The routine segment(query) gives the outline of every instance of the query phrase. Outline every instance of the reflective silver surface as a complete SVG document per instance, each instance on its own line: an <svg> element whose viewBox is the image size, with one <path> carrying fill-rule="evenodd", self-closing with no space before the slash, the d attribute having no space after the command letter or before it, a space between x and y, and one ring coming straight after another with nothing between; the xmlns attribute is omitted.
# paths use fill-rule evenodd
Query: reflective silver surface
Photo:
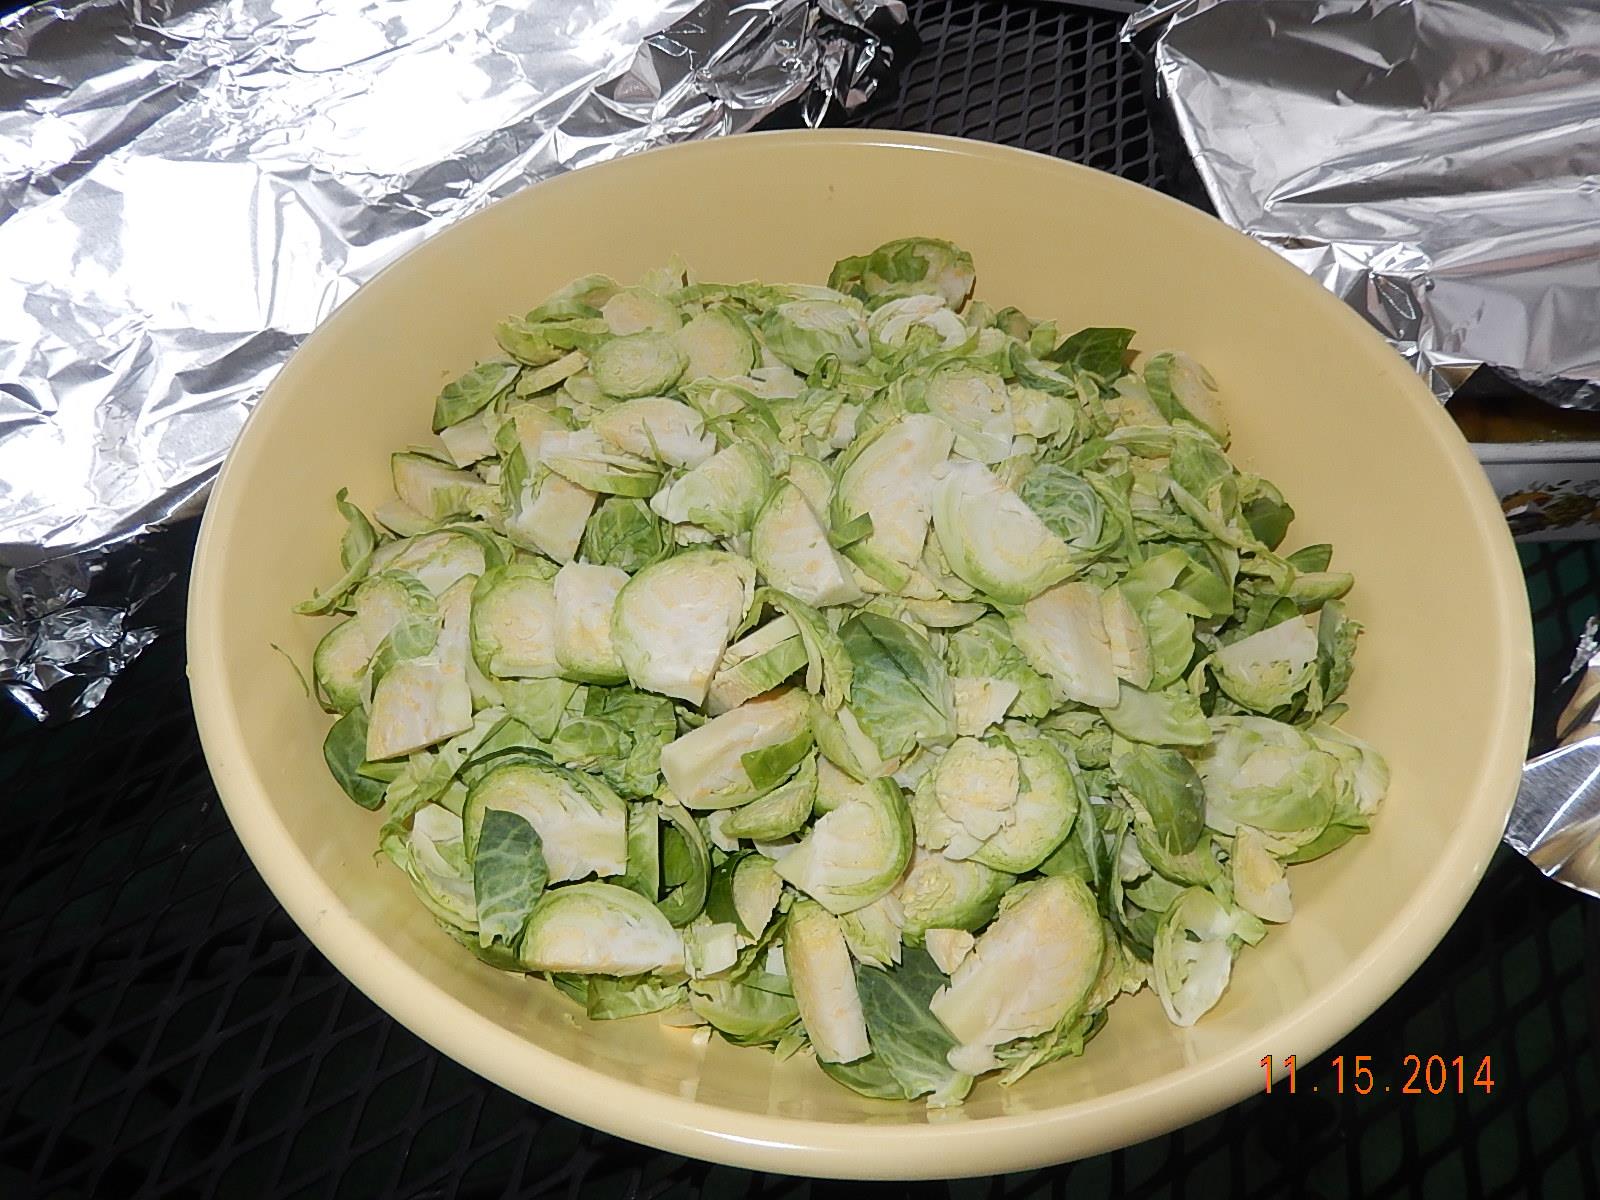
<svg viewBox="0 0 1600 1200"><path fill-rule="evenodd" d="M1219 215L1320 281L1372 321L1444 398L1479 364L1489 364L1563 406L1600 408L1600 12L1594 4L1545 0L1178 0L1153 5L1130 19L1125 35L1149 47L1162 91Z"/></svg>
<svg viewBox="0 0 1600 1200"><path fill-rule="evenodd" d="M86 609L83 589L38 582L89 576L106 555L90 552L199 509L215 471L259 394L303 337L380 267L457 218L548 175L660 144L739 131L793 100L807 124L867 100L894 64L886 34L907 22L900 0L86 0L73 5L42 5L0 19L0 569L13 568L0 588L0 685L35 709L61 669L111 674L143 647L125 626L131 595ZM43 571L23 589L9 575L63 555L77 563Z"/></svg>
<svg viewBox="0 0 1600 1200"><path fill-rule="evenodd" d="M1562 687L1573 690L1556 724L1559 747L1532 760L1524 767L1521 785L1504 839L1551 878L1592 896L1600 897L1600 621L1591 616L1580 639L1572 668Z"/></svg>

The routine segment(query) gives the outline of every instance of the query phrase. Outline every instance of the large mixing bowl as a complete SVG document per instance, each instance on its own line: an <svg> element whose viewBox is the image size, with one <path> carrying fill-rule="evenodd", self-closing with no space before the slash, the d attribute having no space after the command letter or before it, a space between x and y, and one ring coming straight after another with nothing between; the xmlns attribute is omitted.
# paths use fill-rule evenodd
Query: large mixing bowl
<svg viewBox="0 0 1600 1200"><path fill-rule="evenodd" d="M779 133L692 144L585 169L514 195L426 243L370 282L313 335L271 386L230 456L206 513L190 593L189 650L195 712L217 786L248 853L286 909L333 963L403 1025L473 1070L547 1108L645 1144L755 1168L828 1176L933 1177L1009 1171L1101 1152L1198 1119L1262 1087L1262 1056L1310 1062L1370 1013L1414 971L1460 911L1495 849L1516 785L1531 711L1531 634L1520 573L1500 510L1462 438L1404 362L1342 304L1274 256L1200 213L1126 182L1045 157L976 143L896 134ZM1366 625L1346 724L1389 756L1394 784L1371 835L1292 873L1297 915L1240 958L1226 997L1191 1030L1172 1027L1150 992L1120 1001L1085 1055L1040 1069L1009 1090L987 1080L954 1112L861 1098L826 1078L813 1062L696 1040L649 1018L592 1024L549 985L483 966L438 930L398 870L373 860L379 816L351 805L328 775L319 749L327 724L272 645L305 662L324 624L290 612L333 568L341 526L331 500L340 485L367 506L386 498L388 452L424 437L440 383L493 352L492 326L575 276L598 270L626 280L678 253L705 278L820 281L836 259L912 233L951 239L973 253L979 295L1061 323L1133 326L1143 349L1184 348L1213 370L1227 397L1237 461L1282 485L1299 515L1289 545L1328 541L1358 581L1349 610Z"/></svg>

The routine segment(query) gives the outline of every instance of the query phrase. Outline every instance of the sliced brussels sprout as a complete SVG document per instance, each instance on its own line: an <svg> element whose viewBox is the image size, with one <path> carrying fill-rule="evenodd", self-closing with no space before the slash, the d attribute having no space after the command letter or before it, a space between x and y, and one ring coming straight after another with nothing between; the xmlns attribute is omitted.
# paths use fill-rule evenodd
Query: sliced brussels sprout
<svg viewBox="0 0 1600 1200"><path fill-rule="evenodd" d="M721 537L732 537L749 531L771 483L770 465L766 454L750 442L736 442L721 450L656 494L651 503L652 511L675 525L691 524L703 528L708 534Z"/></svg>
<svg viewBox="0 0 1600 1200"><path fill-rule="evenodd" d="M839 459L830 517L836 533L855 528L866 528L866 535L846 546L846 554L866 573L887 587L896 588L908 581L913 566L920 561L930 522L935 469L947 461L954 441L952 430L936 417L924 414L909 414L877 427L856 441Z"/></svg>
<svg viewBox="0 0 1600 1200"><path fill-rule="evenodd" d="M694 1012L732 1044L742 1046L768 1045L777 1041L795 1027L799 1019L799 1009L792 993L769 990L750 983L710 979L697 981L691 986L689 1002Z"/></svg>
<svg viewBox="0 0 1600 1200"><path fill-rule="evenodd" d="M589 356L580 350L573 350L554 361L535 367L524 369L514 391L520 396L536 396L560 385L587 368Z"/></svg>
<svg viewBox="0 0 1600 1200"><path fill-rule="evenodd" d="M1018 738L1011 744L1021 767L1021 788L1010 818L969 856L974 860L1000 871L1019 874L1038 868L1067 838L1084 802L1076 777L1064 756L1044 738Z"/></svg>
<svg viewBox="0 0 1600 1200"><path fill-rule="evenodd" d="M975 283L975 270L970 254L949 242L927 238L907 238L886 243L867 255L842 259L833 267L828 286L872 302L913 295L938 295L951 309L960 309L970 295Z"/></svg>
<svg viewBox="0 0 1600 1200"><path fill-rule="evenodd" d="M919 804L913 808L918 843L956 860L969 858L989 838L1014 821L1021 782L1021 770L1017 755L1005 741L986 743L973 738L958 738L938 761L918 791Z"/></svg>
<svg viewBox="0 0 1600 1200"><path fill-rule="evenodd" d="M864 965L886 969L900 963L902 956L902 930L904 915L897 898L890 891L870 904L840 916L840 927L853 958Z"/></svg>
<svg viewBox="0 0 1600 1200"><path fill-rule="evenodd" d="M1198 697L1182 687L1161 691L1146 692L1124 681L1120 683L1118 704L1101 708L1102 717L1114 732L1129 740L1161 745L1203 746L1211 741L1212 734Z"/></svg>
<svg viewBox="0 0 1600 1200"><path fill-rule="evenodd" d="M454 466L461 468L468 468L485 459L493 457L498 451L493 436L500 420L491 410L486 410L439 430L439 439Z"/></svg>
<svg viewBox="0 0 1600 1200"><path fill-rule="evenodd" d="M520 367L515 363L497 361L480 364L443 388L436 402L432 426L434 433L439 433L474 416L487 407L515 381Z"/></svg>
<svg viewBox="0 0 1600 1200"><path fill-rule="evenodd" d="M634 497L653 496L660 484L660 470L650 461L633 455L611 450L600 436L591 429L572 432L553 431L542 434L539 443L539 457L545 466L588 491Z"/></svg>
<svg viewBox="0 0 1600 1200"><path fill-rule="evenodd" d="M468 534L447 529L387 543L372 555L372 572L400 572L414 577L435 596L440 596L462 578L481 575L487 566L499 564L490 560L482 540Z"/></svg>
<svg viewBox="0 0 1600 1200"><path fill-rule="evenodd" d="M650 396L623 402L596 415L589 427L614 449L648 461L659 461L675 467L695 467L707 460L716 450L716 439L706 432L703 418L693 408L679 401L657 396Z"/></svg>
<svg viewBox="0 0 1600 1200"><path fill-rule="evenodd" d="M460 470L440 460L416 453L406 452L391 456L392 482L399 499L429 522L437 524L454 517L492 511L497 501L496 489L471 472Z"/></svg>
<svg viewBox="0 0 1600 1200"><path fill-rule="evenodd" d="M351 596L352 616L334 627L321 640L313 653L313 673L319 692L332 711L347 712L362 703L366 672L375 652L397 625L409 618L432 615L435 606L425 590L410 588L401 576L379 576L362 583Z"/></svg>
<svg viewBox="0 0 1600 1200"><path fill-rule="evenodd" d="M687 367L687 359L673 338L662 333L641 332L629 335L613 337L597 346L590 355L589 369L594 381L606 395L619 399L660 395L670 390Z"/></svg>
<svg viewBox="0 0 1600 1200"><path fill-rule="evenodd" d="M764 579L775 587L807 603L820 607L857 602L863 598L846 561L832 546L821 518L798 486L788 481L780 482L755 517L751 534L751 557Z"/></svg>
<svg viewBox="0 0 1600 1200"><path fill-rule="evenodd" d="M640 287L621 288L603 303L600 312L609 332L620 337L644 332L671 333L682 325L682 317L676 307L653 291Z"/></svg>
<svg viewBox="0 0 1600 1200"><path fill-rule="evenodd" d="M628 804L595 776L528 761L513 760L490 769L469 790L463 814L468 852L476 855L483 818L490 809L514 812L528 822L538 834L551 883L556 884L590 875L617 876L628 872Z"/></svg>
<svg viewBox="0 0 1600 1200"><path fill-rule="evenodd" d="M386 834L380 849L410 877L415 893L434 917L446 925L470 934L477 933L477 916L472 876L463 848L461 819L441 805L427 804L415 812L409 832L400 828Z"/></svg>
<svg viewBox="0 0 1600 1200"><path fill-rule="evenodd" d="M542 566L514 564L491 569L480 577L473 594L471 628L473 656L480 669L488 676L502 678L545 678L561 675L561 665L556 655L557 604L554 583Z"/></svg>
<svg viewBox="0 0 1600 1200"><path fill-rule="evenodd" d="M859 306L840 297L836 300L822 299L801 299L779 304L762 315L757 326L765 345L781 363L803 374L811 373L823 358L834 357L844 364L853 366L866 362L870 355L870 338Z"/></svg>
<svg viewBox="0 0 1600 1200"><path fill-rule="evenodd" d="M1056 705L1050 681L1031 667L1016 645L1004 619L996 614L989 614L949 635L946 647L946 658L958 696L958 721L961 680L997 681L1015 686L1017 693L1005 712L1019 717L1038 718L1045 716ZM995 688L989 698L1001 690ZM976 733L970 730L960 730L964 733Z"/></svg>
<svg viewBox="0 0 1600 1200"><path fill-rule="evenodd" d="M790 689L770 697L752 701L708 721L661 748L661 770L667 785L681 804L692 809L728 808L743 804L771 789L776 780L769 777L769 756L780 755L789 761L781 769L785 775L810 746L810 704L804 691Z"/></svg>
<svg viewBox="0 0 1600 1200"><path fill-rule="evenodd" d="M936 296L920 295L891 300L874 309L869 316L867 322L870 337L875 349L892 352L910 346L925 345L932 349L953 350L968 341L969 333L962 319Z"/></svg>
<svg viewBox="0 0 1600 1200"><path fill-rule="evenodd" d="M924 942L929 955L944 974L952 975L975 947L976 939L972 933L964 929L934 928L925 931Z"/></svg>
<svg viewBox="0 0 1600 1200"><path fill-rule="evenodd" d="M932 498L932 520L942 550L954 573L981 592L1003 603L1020 604L1030 600L1075 571L1077 564L1066 544L1053 534L1031 509L979 462L950 463Z"/></svg>
<svg viewBox="0 0 1600 1200"><path fill-rule="evenodd" d="M588 882L555 888L545 894L531 914L519 950L520 961L527 970L612 976L626 976L683 969L684 961L683 938L656 906L629 889L601 882Z"/></svg>
<svg viewBox="0 0 1600 1200"><path fill-rule="evenodd" d="M692 318L676 335L676 340L688 363L682 378L689 381L707 378L725 380L745 375L757 364L758 349L754 336L741 316L725 307L709 308Z"/></svg>
<svg viewBox="0 0 1600 1200"><path fill-rule="evenodd" d="M724 972L734 965L738 956L738 933L735 924L713 922L702 916L683 929L685 956L685 971L690 979L703 979Z"/></svg>
<svg viewBox="0 0 1600 1200"><path fill-rule="evenodd" d="M1243 909L1264 921L1279 923L1288 921L1293 915L1292 897L1286 871L1282 863L1270 853L1265 836L1249 827L1240 825L1235 832L1230 853L1230 862L1234 901Z"/></svg>
<svg viewBox="0 0 1600 1200"><path fill-rule="evenodd" d="M728 647L708 690L705 710L713 716L727 712L776 687L808 664L808 654L797 625L791 617L780 615Z"/></svg>
<svg viewBox="0 0 1600 1200"><path fill-rule="evenodd" d="M837 918L815 902L797 901L787 916L784 939L784 955L800 1017L819 1060L826 1062L849 1062L865 1057L871 1050L849 951Z"/></svg>
<svg viewBox="0 0 1600 1200"><path fill-rule="evenodd" d="M1187 889L1168 909L1157 928L1152 966L1152 982L1170 1021L1181 1027L1191 1026L1217 1003L1228 984L1234 956L1241 942L1257 940L1263 931L1258 920L1239 910L1231 910L1208 889L1196 887Z"/></svg>
<svg viewBox="0 0 1600 1200"><path fill-rule="evenodd" d="M1055 875L1028 885L1021 897L1001 911L951 977L949 985L933 995L929 1008L961 1045L949 1054L951 1067L975 1075L999 1065L993 1049L1011 1040L1047 1032L1084 1000L1099 974L1105 949L1104 931L1094 896L1079 879Z"/></svg>
<svg viewBox="0 0 1600 1200"><path fill-rule="evenodd" d="M964 736L978 737L1000 722L1021 693L1019 685L1013 681L990 678L968 678L954 677L951 682L956 711L957 734Z"/></svg>
<svg viewBox="0 0 1600 1200"><path fill-rule="evenodd" d="M1003 379L998 374L963 363L943 364L929 372L921 382L919 399L928 412L945 422L954 434L954 453L978 463L993 465L1003 463L1012 456L1017 424L1012 412L1011 396Z"/></svg>
<svg viewBox="0 0 1600 1200"><path fill-rule="evenodd" d="M585 561L616 567L632 574L666 555L672 546L670 534L645 501L633 498L609 497L602 501L588 520L582 535L580 553Z"/></svg>
<svg viewBox="0 0 1600 1200"><path fill-rule="evenodd" d="M619 593L613 615L613 643L635 687L683 699L693 705L703 704L712 677L723 656L733 631L739 627L754 595L755 570L745 559L724 552L707 550L683 553L650 565L639 571Z"/></svg>
<svg viewBox="0 0 1600 1200"><path fill-rule="evenodd" d="M1096 489L1088 480L1057 463L1044 462L1028 473L1018 489L1019 496L1053 533L1073 548L1090 551L1100 548L1106 518L1105 505Z"/></svg>
<svg viewBox="0 0 1600 1200"><path fill-rule="evenodd" d="M1096 707L1116 705L1121 695L1109 641L1105 628L1100 590L1090 583L1072 582L1058 585L1027 601L1020 615L1010 619L1010 627L1017 646L1032 667L1050 678L1065 698Z"/></svg>
<svg viewBox="0 0 1600 1200"><path fill-rule="evenodd" d="M778 873L790 884L836 915L862 908L889 892L901 878L910 860L913 843L911 816L898 786L892 780L875 780L865 796L851 801L820 817L794 850L777 863Z"/></svg>
<svg viewBox="0 0 1600 1200"><path fill-rule="evenodd" d="M723 832L734 838L747 838L764 842L774 842L798 832L812 816L817 788L816 755L805 759L792 777L761 797L728 812L722 823Z"/></svg>
<svg viewBox="0 0 1600 1200"><path fill-rule="evenodd" d="M1188 355L1169 352L1153 356L1144 367L1144 380L1150 398L1164 417L1171 422L1186 421L1198 426L1224 446L1229 442L1229 429L1225 413L1217 395L1217 384L1208 371Z"/></svg>
<svg viewBox="0 0 1600 1200"><path fill-rule="evenodd" d="M1222 647L1211 656L1211 667L1218 684L1229 697L1245 707L1261 713L1269 713L1285 706L1311 682L1317 664L1318 652L1318 635L1302 617L1295 617Z"/></svg>
<svg viewBox="0 0 1600 1200"><path fill-rule="evenodd" d="M370 762L400 757L467 731L472 725L472 700L463 665L445 663L433 657L398 662L376 682L369 711L366 756Z"/></svg>
<svg viewBox="0 0 1600 1200"><path fill-rule="evenodd" d="M1336 761L1321 750L1311 738L1297 728L1263 717L1212 718L1218 736L1194 764L1204 785L1206 825L1227 836L1241 824L1272 833L1301 833L1308 840L1328 825L1337 795Z"/></svg>
<svg viewBox="0 0 1600 1200"><path fill-rule="evenodd" d="M626 681L627 674L613 646L611 622L617 595L628 580L626 572L614 567L568 562L553 579L555 605L554 654L566 677L594 683L613 684Z"/></svg>

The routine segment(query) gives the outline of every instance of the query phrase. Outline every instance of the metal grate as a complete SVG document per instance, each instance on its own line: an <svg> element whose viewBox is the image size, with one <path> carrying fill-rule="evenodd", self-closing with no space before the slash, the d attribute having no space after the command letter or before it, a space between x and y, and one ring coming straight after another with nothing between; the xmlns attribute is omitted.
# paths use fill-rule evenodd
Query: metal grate
<svg viewBox="0 0 1600 1200"><path fill-rule="evenodd" d="M840 1193L840 1187L709 1166L624 1143L533 1108L443 1058L383 1015L324 961L278 908L244 855L211 789L192 726L173 602L164 636L90 717L43 733L7 711L0 723L0 1197L343 1197L396 1196L797 1197ZM1259 1197L1600 1195L1600 1083L1593 1054L1600 1031L1600 920L1572 894L1546 882L1517 858L1502 854L1462 919L1417 976L1339 1049L1372 1056L1382 1082L1394 1082L1405 1053L1492 1056L1495 1086L1490 1096L1261 1096L1170 1136L1074 1165L1018 1176L874 1191L954 1197ZM1117 18L1055 6L920 0L911 5L926 47L899 90L867 123L1001 140L1103 167L1152 186L1169 186L1143 102L1136 61L1117 44ZM1544 692L1560 674L1577 627L1600 606L1600 543L1530 546L1523 555L1536 616ZM165 536L161 552L183 557L193 529Z"/></svg>

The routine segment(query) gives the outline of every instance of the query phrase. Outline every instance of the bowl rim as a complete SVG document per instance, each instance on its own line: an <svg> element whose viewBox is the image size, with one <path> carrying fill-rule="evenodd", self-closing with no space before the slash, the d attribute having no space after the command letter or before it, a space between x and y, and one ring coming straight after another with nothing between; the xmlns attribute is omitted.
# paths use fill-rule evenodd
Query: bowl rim
<svg viewBox="0 0 1600 1200"><path fill-rule="evenodd" d="M671 1152L755 1170L833 1178L888 1179L971 1176L1028 1169L1100 1153L1164 1133L1236 1103L1261 1086L1260 1045L1307 1060L1321 1053L1389 998L1419 967L1463 909L1498 845L1520 776L1533 702L1533 656L1527 596L1509 530L1480 463L1420 379L1411 375L1414 401L1427 400L1441 452L1462 480L1490 568L1482 589L1506 619L1505 692L1484 760L1493 764L1453 840L1418 886L1411 920L1391 924L1351 962L1340 981L1261 1030L1256 1042L1131 1087L1062 1106L968 1121L891 1124L834 1122L742 1112L655 1091L570 1061L482 1016L397 955L351 913L297 848L248 763L238 717L227 702L220 628L210 617L224 567L226 529L239 502L228 482L260 453L258 416L295 383L309 348L339 341L352 304L348 301L320 324L267 388L220 470L199 534L188 599L187 643L191 696L202 747L224 807L253 864L303 933L359 990L422 1040L505 1089L584 1125ZM645 156L736 153L740 141L932 151L1068 173L1084 188L1124 189L1205 237L1236 237L1239 254L1269 257L1306 306L1350 338L1380 338L1357 313L1270 251L1179 200L1094 169L1027 150L951 137L893 131L803 130L753 133L650 150ZM371 288L414 255L446 253L452 228L399 256L363 287ZM582 172L629 169L633 155ZM937 1130L938 1154L927 1155L930 1130ZM514 204L527 188L495 203ZM565 175L538 184L560 188Z"/></svg>

